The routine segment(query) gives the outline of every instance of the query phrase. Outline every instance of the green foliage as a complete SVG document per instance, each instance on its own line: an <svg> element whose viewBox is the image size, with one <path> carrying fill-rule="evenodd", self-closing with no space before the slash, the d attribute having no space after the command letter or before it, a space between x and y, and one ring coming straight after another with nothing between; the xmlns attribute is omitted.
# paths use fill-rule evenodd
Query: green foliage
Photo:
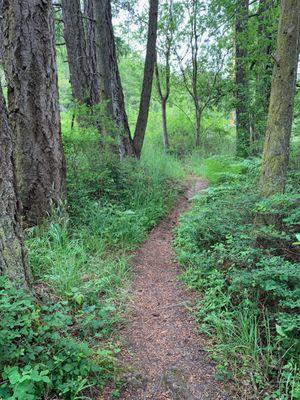
<svg viewBox="0 0 300 400"><path fill-rule="evenodd" d="M26 292L15 288L3 276L0 280L0 361L2 378L0 386L0 399L33 400L55 395L62 399L76 399L82 391L95 384L100 388L108 378L111 378L115 368L115 358L113 350L107 349L98 350L77 337L74 327L80 318L73 313L71 305L67 302L49 301L41 305L36 299ZM87 315L91 311L85 310Z"/></svg>
<svg viewBox="0 0 300 400"><path fill-rule="evenodd" d="M170 97L167 104L167 121L171 147L170 153L180 157L188 155L193 151L195 143L195 117L193 108L191 105L191 100L185 89L180 77L172 73L171 80L171 90ZM229 123L230 111L209 110L204 113L202 120L202 131L201 136L202 146L202 150L205 154L234 153L235 142L234 141L234 129ZM131 129L133 132L135 126L140 98L140 88L142 80L142 74L143 64L141 59L138 54L132 52L125 57L121 58L119 66L123 84L127 111ZM161 108L158 96L155 90L153 90L153 99L150 110L145 140L146 144L146 149L150 145L161 151L162 145L162 125Z"/></svg>
<svg viewBox="0 0 300 400"><path fill-rule="evenodd" d="M202 330L214 338L215 344L211 350L219 366L218 378L223 379L231 379L235 376L243 377L248 391L257 398L272 399L299 399L299 357L300 353L299 332L300 286L299 259L296 242L299 229L299 197L295 191L296 185L294 173L290 174L288 185L289 191L284 195L279 195L267 200L259 201L257 191L257 164L254 160L230 164L229 159L212 159L202 162L207 177L216 185L207 190L205 194L195 199L192 211L184 215L181 221L175 242L179 261L186 269L182 278L189 287L201 291L202 295L198 303L196 315ZM283 226L267 228L252 224L258 210L260 215L272 213L283 218Z"/></svg>
<svg viewBox="0 0 300 400"><path fill-rule="evenodd" d="M208 179L209 182L214 185L229 180L233 180L239 177L240 174L242 173L253 164L254 169L257 165L254 159L251 163L251 161L236 161L228 155L220 156L213 156L209 158L206 158L201 161L197 152L194 152L190 157L188 161L188 165L191 171L197 175Z"/></svg>

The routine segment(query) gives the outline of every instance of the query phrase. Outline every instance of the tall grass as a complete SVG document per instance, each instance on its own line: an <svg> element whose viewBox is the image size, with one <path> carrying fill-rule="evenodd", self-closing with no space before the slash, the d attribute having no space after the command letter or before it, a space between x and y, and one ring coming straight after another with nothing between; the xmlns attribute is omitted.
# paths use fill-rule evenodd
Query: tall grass
<svg viewBox="0 0 300 400"><path fill-rule="evenodd" d="M47 283L61 296L66 296L75 291L82 292L83 297L91 294L91 282L96 281L98 286L100 281L106 281L106 292L115 299L118 291L122 291L128 280L127 252L146 239L147 231L173 206L185 176L181 163L170 155L149 146L144 150L141 161L129 159L123 162L101 153L97 131L92 128L81 129L76 125L71 129L71 112L62 113L62 126L68 166L68 210L55 210L44 225L27 231L27 244L32 271L36 279Z"/></svg>

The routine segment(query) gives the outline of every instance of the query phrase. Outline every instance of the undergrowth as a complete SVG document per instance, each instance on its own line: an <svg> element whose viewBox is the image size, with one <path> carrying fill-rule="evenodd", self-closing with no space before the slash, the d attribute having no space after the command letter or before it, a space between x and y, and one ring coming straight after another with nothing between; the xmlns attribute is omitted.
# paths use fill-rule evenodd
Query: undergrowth
<svg viewBox="0 0 300 400"><path fill-rule="evenodd" d="M258 189L259 161L250 159L240 163L227 157L219 158L214 157L204 161L198 171L210 180L211 186L204 194L194 199L193 209L182 217L175 243L179 261L185 269L182 279L188 286L201 292L195 315L203 332L212 337L212 344L210 349L218 366L218 378L223 380L238 379L240 388L243 381L244 397L256 399L300 399L300 353L299 330L300 322L299 311L300 285L298 232L300 220L299 207L299 194L296 190L299 186L299 173L291 167L286 193L264 201L259 200ZM253 223L257 213L262 215L271 213L284 219L281 228L273 226L267 228Z"/></svg>
<svg viewBox="0 0 300 400"><path fill-rule="evenodd" d="M0 370L2 377L0 385L0 398L4 400L66 399L95 398L108 380L116 380L116 396L118 392L118 366L116 362L116 354L119 350L117 342L113 338L114 329L122 317L124 301L130 277L129 252L145 239L150 228L167 213L176 200L184 175L180 163L163 152L154 151L149 147L141 161L127 160L122 162L101 150L97 132L93 129L70 128L70 114L65 114L63 122L63 136L68 165L68 210L63 204L51 214L42 226L30 229L25 233L29 262L33 275L34 288L38 296L34 297L24 291L17 290L2 278L0 282Z"/></svg>

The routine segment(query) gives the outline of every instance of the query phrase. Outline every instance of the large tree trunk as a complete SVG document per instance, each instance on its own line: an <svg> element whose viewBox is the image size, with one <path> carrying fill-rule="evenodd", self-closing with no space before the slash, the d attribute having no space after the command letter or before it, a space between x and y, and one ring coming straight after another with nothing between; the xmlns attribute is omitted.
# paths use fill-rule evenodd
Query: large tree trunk
<svg viewBox="0 0 300 400"><path fill-rule="evenodd" d="M27 286L29 279L29 270L26 262L19 216L20 204L17 199L16 181L14 171L13 150L12 135L9 128L7 114L1 87L0 88L0 178L0 268L0 275L8 276L11 280L19 282L23 286Z"/></svg>
<svg viewBox="0 0 300 400"><path fill-rule="evenodd" d="M263 162L260 182L261 192L261 196L265 198L277 193L285 192L286 178L289 156L289 148L291 133L296 80L299 50L300 16L300 4L299 0L282 0L281 5L281 11L277 41L277 52L275 56L276 62L274 68L266 134L263 155Z"/></svg>
<svg viewBox="0 0 300 400"><path fill-rule="evenodd" d="M93 5L93 0L85 0L84 5L84 14L86 22L86 43L88 63L90 84L90 88L91 104L94 105L99 103L100 101L99 93L100 91L99 77L97 69L96 43L95 32L95 23Z"/></svg>
<svg viewBox="0 0 300 400"><path fill-rule="evenodd" d="M4 40L3 33L3 2L4 1L0 0L0 65L2 64L4 55L4 48L3 44Z"/></svg>
<svg viewBox="0 0 300 400"><path fill-rule="evenodd" d="M85 34L83 21L83 17L81 9L80 0L62 0L62 12L64 24L64 35L68 57L68 62L70 73L70 81L74 98L81 104L91 105L91 100L88 65L87 59Z"/></svg>
<svg viewBox="0 0 300 400"><path fill-rule="evenodd" d="M144 75L140 103L139 112L133 140L136 155L139 159L141 155L147 124L151 97L153 76L156 58L156 48L157 30L158 8L158 0L150 0L149 17L147 41L147 46L144 70Z"/></svg>
<svg viewBox="0 0 300 400"><path fill-rule="evenodd" d="M236 61L235 59L236 69L236 123L237 139L236 148L237 156L242 157L246 157L249 155L250 145L250 131L249 108L249 102L248 98L249 88L248 82L247 51L248 26L249 10L249 0L237 0L236 5L236 30L235 34L236 38Z"/></svg>
<svg viewBox="0 0 300 400"><path fill-rule="evenodd" d="M96 37L96 47L97 63L100 80L100 93L101 101L107 102L106 107L107 113L114 125L108 124L104 129L117 141L119 141L119 150L121 158L130 155L134 155L134 151L130 134L129 126L125 108L123 92L119 72L112 23L111 7L110 0L94 0L94 15L96 23L95 29Z"/></svg>
<svg viewBox="0 0 300 400"><path fill-rule="evenodd" d="M34 225L40 223L48 214L54 204L59 202L64 198L65 190L65 161L62 147L58 96L57 75L52 6L52 0L24 0L20 1L4 0L5 67L8 84L8 99L9 119L14 136L17 180L25 219L28 225Z"/></svg>

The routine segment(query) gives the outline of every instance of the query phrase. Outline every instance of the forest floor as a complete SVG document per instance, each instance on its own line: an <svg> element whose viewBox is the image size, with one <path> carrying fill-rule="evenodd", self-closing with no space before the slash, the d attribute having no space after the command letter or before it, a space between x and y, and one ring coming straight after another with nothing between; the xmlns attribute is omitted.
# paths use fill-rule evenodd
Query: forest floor
<svg viewBox="0 0 300 400"><path fill-rule="evenodd" d="M120 398L124 400L201 400L234 399L225 385L215 379L216 367L205 350L206 345L205 338L198 333L196 323L188 309L192 307L195 302L197 295L186 288L184 284L179 281L178 277L181 273L179 265L174 261L175 257L172 247L173 232L178 222L180 215L189 209L189 201L194 195L207 187L207 181L191 178L189 184L189 188L168 217L152 230L147 240L134 255L133 262L135 277L128 305L129 318L121 333L124 349L121 355L121 359L124 364L132 366L130 372L125 375L126 384ZM106 394L104 399L111 399L110 395Z"/></svg>

